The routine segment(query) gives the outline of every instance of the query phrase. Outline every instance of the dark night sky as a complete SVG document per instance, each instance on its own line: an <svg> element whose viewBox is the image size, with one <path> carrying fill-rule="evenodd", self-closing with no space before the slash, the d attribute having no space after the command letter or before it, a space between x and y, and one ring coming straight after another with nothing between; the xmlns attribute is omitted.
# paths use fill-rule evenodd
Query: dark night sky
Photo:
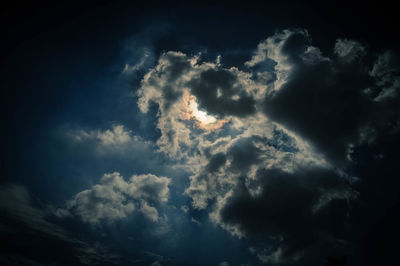
<svg viewBox="0 0 400 266"><path fill-rule="evenodd" d="M375 3L304 1L225 2L205 1L194 2L76 1L47 3L18 1L1 7L1 38L2 56L0 220L0 265L325 265L328 257L340 260L344 255L348 266L394 265L397 253L395 242L399 239L399 200L400 94L400 59L397 29L398 16L394 5L385 0Z"/></svg>

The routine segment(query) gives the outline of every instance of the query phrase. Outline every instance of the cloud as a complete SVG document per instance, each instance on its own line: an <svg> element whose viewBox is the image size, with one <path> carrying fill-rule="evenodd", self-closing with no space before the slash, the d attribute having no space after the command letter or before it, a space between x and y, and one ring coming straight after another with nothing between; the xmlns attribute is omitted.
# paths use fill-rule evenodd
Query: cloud
<svg viewBox="0 0 400 266"><path fill-rule="evenodd" d="M216 69L210 69L200 72L199 76L192 79L188 82L188 86L190 87L193 94L198 100L200 107L204 108L208 113L224 117L229 115L240 116L246 116L255 112L255 100L247 92L238 81L238 74L236 73L237 69L219 69L217 66Z"/></svg>
<svg viewBox="0 0 400 266"><path fill-rule="evenodd" d="M87 145L96 150L99 155L104 155L112 153L125 153L132 149L139 149L143 150L147 149L151 150L151 143L142 139L140 136L133 135L132 131L127 129L124 125L114 124L110 129L102 130L98 130L74 129L72 128L66 129L66 133L64 133L72 142L81 145Z"/></svg>
<svg viewBox="0 0 400 266"><path fill-rule="evenodd" d="M27 226L37 231L68 241L69 239L65 230L47 221L46 217L51 215L51 209L40 209L34 206L34 202L32 197L28 190L25 187L11 184L0 186L0 209L3 213L7 213L11 219L14 219L23 222Z"/></svg>
<svg viewBox="0 0 400 266"><path fill-rule="evenodd" d="M152 263L151 266L161 266L162 264L158 261L156 261Z"/></svg>
<svg viewBox="0 0 400 266"><path fill-rule="evenodd" d="M259 186L260 190L256 195L249 190L250 185L243 184L237 186L229 198L215 210L216 214L216 219L223 227L232 229L236 227L234 231L250 238L264 238L264 241L273 243L278 247L263 255L264 260L274 260L298 257L312 245L326 241L330 244L335 245L335 241L339 242L346 237L346 217L350 209L349 201L357 197L345 178L341 179L335 172L327 169L309 168L311 169L298 169L293 173L288 173L278 169L266 169L257 171L253 186ZM325 197L329 193L330 197ZM324 200L324 204L319 203Z"/></svg>
<svg viewBox="0 0 400 266"><path fill-rule="evenodd" d="M91 188L80 192L67 202L65 210L79 217L85 222L93 224L99 223L102 221L111 222L123 219L129 216L136 210L152 221L156 222L159 218L158 212L155 207L168 201L170 179L166 177L159 177L151 174L143 175L134 175L126 182L118 172L104 174L99 184L95 185Z"/></svg>
<svg viewBox="0 0 400 266"><path fill-rule="evenodd" d="M112 252L106 247L98 243L92 243L80 240L72 235L72 233L64 228L54 220L54 207L50 205L45 206L32 195L26 187L13 184L1 184L0 189L0 234L7 242L7 246L2 252L2 261L10 257L10 263L14 264L17 263L33 265L41 265L61 261L66 264L75 265L112 264L120 262L120 256Z"/></svg>
<svg viewBox="0 0 400 266"><path fill-rule="evenodd" d="M380 102L386 102L395 101L396 105L398 102L400 86L400 55L397 53L392 51L388 51L383 54L379 56L370 73L372 77L376 78L378 86L378 90L374 93L378 95L373 100Z"/></svg>
<svg viewBox="0 0 400 266"><path fill-rule="evenodd" d="M187 157L192 147L203 141L203 131L211 132L224 127L230 120L232 116L239 117L245 117L254 113L256 109L254 98L260 97L260 91L263 86L256 87L249 74L234 68L224 68L217 62L200 62L200 55L190 56L180 52L166 52L161 55L156 66L145 74L138 92L138 106L142 113L147 113L151 104L155 103L158 107L158 118L157 127L162 132L157 144L162 152L171 156L180 158Z"/></svg>
<svg viewBox="0 0 400 266"><path fill-rule="evenodd" d="M159 218L157 209L156 208L149 205L146 201L142 200L140 204L140 210L143 214L143 215L149 219L154 222L158 221Z"/></svg>
<svg viewBox="0 0 400 266"><path fill-rule="evenodd" d="M334 53L338 56L339 56L340 60L344 60L347 64L359 58L364 56L366 52L366 48L359 43L353 40L345 39L338 39L335 44L334 49Z"/></svg>
<svg viewBox="0 0 400 266"><path fill-rule="evenodd" d="M383 120L385 117L379 117L380 109L389 109L378 105L368 93L369 88L378 86L371 77L366 58L366 48L357 42L349 40L337 40L334 49L334 55L330 58L322 55L319 49L311 45L311 38L305 30L293 30L277 34L269 38L260 45L256 54L247 65L252 66L255 62L262 65L259 54L264 54L276 62L275 69L277 78L271 90L267 93L263 104L265 114L271 119L308 141L322 154L337 165L345 163L351 152L351 146L360 144L363 140L362 133L367 127L375 127L374 120Z"/></svg>
<svg viewBox="0 0 400 266"><path fill-rule="evenodd" d="M58 127L53 134L57 142L51 145L58 145L62 147L65 152L62 154L76 162L72 168L73 173L78 167L80 170L80 175L93 176L93 170L97 176L107 172L112 172L116 170L125 175L131 173L153 173L157 175L174 176L179 178L186 173L184 167L177 165L166 157L161 153L157 151L157 145L153 141L146 139L148 136L145 132L141 137L135 131L128 128L124 125L114 123L110 127L102 128L91 128L80 126L63 125Z"/></svg>
<svg viewBox="0 0 400 266"><path fill-rule="evenodd" d="M164 162L173 163L171 169L184 169L189 179L176 187L189 201L175 201L192 227L205 228L207 223L203 218L208 216L211 222L248 243L250 252L264 264L316 265L316 261L329 252L344 253L360 246L360 254L372 246L358 241L375 224L359 218L369 214L361 207L366 201L375 214L383 213L390 218L389 211L380 208L385 201L368 183L377 184L384 197L397 202L393 191L397 184L393 179L395 171L392 158L397 158L394 139L399 133L399 58L397 52L389 51L374 57L362 43L347 39L338 39L327 54L312 45L311 35L304 29L280 31L260 43L249 61L238 67L226 67L219 56L213 61L205 60L201 54L192 54L175 51L163 52L153 67L144 74L137 92L139 110L144 114L155 115L160 136L156 143L144 139L122 124L116 124L104 129L78 128L65 127L64 134L75 151L86 151L91 159L115 159L110 165L126 160L132 169L146 164L158 174L134 175L125 180L120 173L99 170L101 174L106 172L98 183L76 194L61 208L51 211L32 207L32 199L24 188L2 188L0 208L35 231L70 241L62 228L48 221L47 216L52 214L59 218L77 218L89 224L113 223L137 215L160 226L152 231L152 235L165 236L171 229L166 212L169 199L171 179L164 176ZM124 75L137 76L149 66L152 56L145 54L142 60L125 68ZM79 244L87 254L93 251L92 247ZM386 236L392 231L384 229L374 229ZM384 243L377 232L372 238ZM99 247L95 252L94 258L103 249ZM390 225L396 218L382 223ZM364 224L363 228L357 228L357 224ZM9 230L6 225L0 230Z"/></svg>
<svg viewBox="0 0 400 266"><path fill-rule="evenodd" d="M290 137L283 132L276 128L273 132L272 136L268 137L254 135L245 137L241 135L225 144L224 148L219 147L214 151L207 154L207 158L201 168L190 177L190 186L186 189L185 194L190 196L192 200L192 206L197 209L205 209L209 206L209 202L219 197L224 197L230 193L232 193L237 185L244 180L248 186L252 186L251 191L256 194L260 187L252 185L253 180L256 179L256 174L259 169L268 168L278 168L288 172L292 172L296 170L299 165L319 166L326 166L325 163L314 159L312 153L308 158L307 149L297 146L295 142L290 143ZM283 136L287 138L286 142L280 142L278 136Z"/></svg>
<svg viewBox="0 0 400 266"><path fill-rule="evenodd" d="M148 26L142 29L133 36L123 41L123 50L124 58L126 62L122 70L122 73L124 77L130 78L130 82L135 82L136 79L143 74L143 72L153 65L156 60L156 56L154 50L155 43L160 39L171 31L171 26L166 23L156 23Z"/></svg>
<svg viewBox="0 0 400 266"><path fill-rule="evenodd" d="M134 64L133 65L126 63L122 71L123 74L131 76L134 75L136 76L136 73L144 69L149 66L150 62L154 60L154 56L151 50L145 47L141 47L141 49L139 49L141 53L139 60Z"/></svg>
<svg viewBox="0 0 400 266"><path fill-rule="evenodd" d="M185 54L178 52L168 52L160 56L157 66L147 73L142 81L141 89L138 92L139 97L138 106L142 112L147 112L149 107L149 102L152 101L157 103L163 111L168 111L169 107L183 95L183 87L186 80L182 77L192 68L190 67L196 63L196 58L188 58Z"/></svg>
<svg viewBox="0 0 400 266"><path fill-rule="evenodd" d="M357 191L362 176L358 177L357 165L359 158L358 150L365 145L377 145L386 133L392 136L398 132L399 110L398 98L399 80L398 55L394 52L387 52L374 59L365 45L351 39L338 39L327 55L313 45L310 34L305 29L281 30L260 43L250 59L240 68L223 66L220 56L213 62L203 60L200 55L190 55L179 52L163 52L156 65L145 74L138 91L138 107L145 114L153 103L157 108L157 127L162 134L157 143L159 150L183 166L190 174L189 183L184 192L191 200L190 208L207 213L212 221L239 238L246 238L252 245L251 251L265 264L293 263L313 265L316 258L325 252L345 252L351 241L349 229L353 226L350 216L363 191ZM189 207L184 207L183 212L190 212Z"/></svg>

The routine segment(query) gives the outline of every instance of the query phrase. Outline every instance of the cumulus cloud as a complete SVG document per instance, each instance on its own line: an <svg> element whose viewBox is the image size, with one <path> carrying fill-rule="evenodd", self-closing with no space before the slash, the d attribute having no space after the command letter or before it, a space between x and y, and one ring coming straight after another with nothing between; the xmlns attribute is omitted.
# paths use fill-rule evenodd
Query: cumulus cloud
<svg viewBox="0 0 400 266"><path fill-rule="evenodd" d="M59 127L54 131L54 136L70 158L79 161L74 166L70 165L75 169L77 167L84 171L88 171L87 174L93 176L93 168L95 168L96 175L102 175L103 173L117 170L122 173L152 173L157 175L172 176L179 178L186 174L185 167L177 164L165 156L157 150L157 145L154 141L147 139L150 137L143 132L140 136L135 129L132 129L122 124L115 123L110 126L103 128L96 128L86 127L79 125L74 126L66 124Z"/></svg>
<svg viewBox="0 0 400 266"><path fill-rule="evenodd" d="M104 174L99 183L91 188L78 193L72 199L67 202L65 210L81 218L84 222L96 224L102 221L111 222L125 218L132 214L136 210L152 221L157 222L159 217L156 207L160 204L166 203L168 200L170 179L166 177L159 177L151 174L143 175L134 175L126 182L118 172Z"/></svg>
<svg viewBox="0 0 400 266"><path fill-rule="evenodd" d="M198 100L201 107L211 114L213 114L224 117L229 115L240 116L245 116L255 112L255 100L248 93L240 83L239 80L238 70L234 69L210 69L199 72L199 76L192 78L187 85L190 87L193 94Z"/></svg>
<svg viewBox="0 0 400 266"><path fill-rule="evenodd" d="M274 89L267 94L263 103L265 115L308 141L322 154L337 164L344 163L349 154L351 145L358 145L362 139L361 134L366 127L374 127L373 121L377 118L379 108L367 93L369 88L376 85L370 76L368 67L364 56L366 52L364 47L356 41L344 40L338 40L335 45L333 58L324 57L318 48L311 46L311 40L306 31L297 30L269 38L264 42L270 44L263 52L273 54L277 58L275 70L278 74L282 68L286 69L284 81L274 85ZM275 39L275 44L271 45Z"/></svg>
<svg viewBox="0 0 400 266"><path fill-rule="evenodd" d="M200 55L191 56L178 52L168 52L161 55L157 65L145 75L138 91L138 106L143 113L148 112L150 104L155 103L158 107L159 117L157 125L161 132L161 136L157 143L161 151L172 156L187 156L188 150L192 150L193 144L203 142L203 131L208 132L223 128L230 120L232 116L239 117L247 116L255 112L255 98L260 96L262 85L257 87L249 74L234 68L224 68L217 62L200 62Z"/></svg>
<svg viewBox="0 0 400 266"><path fill-rule="evenodd" d="M340 250L349 243L346 235L350 212L359 195L354 184L357 180L348 169L354 161L354 150L366 143L375 143L380 136L377 132L391 124L391 133L399 130L398 79L398 59L393 52L383 53L373 64L366 47L357 41L346 39L338 39L327 56L317 47L313 46L309 33L302 29L279 31L260 43L250 60L244 64L244 68L224 67L219 57L213 62L207 62L201 59L201 54L189 55L179 52L166 52L161 54L156 66L145 74L138 92L138 107L145 114L153 103L158 107L157 126L162 133L157 142L158 149L187 168L190 182L184 193L191 198L191 208L208 212L211 220L236 236L250 239L256 243L252 252L264 263L292 263L301 259L311 250L318 253L327 246ZM183 207L183 211L188 212L190 207Z"/></svg>

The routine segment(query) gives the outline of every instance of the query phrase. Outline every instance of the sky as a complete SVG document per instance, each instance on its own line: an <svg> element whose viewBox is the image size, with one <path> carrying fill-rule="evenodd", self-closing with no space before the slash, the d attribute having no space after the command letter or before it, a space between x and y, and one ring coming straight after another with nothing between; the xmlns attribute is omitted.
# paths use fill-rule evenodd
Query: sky
<svg viewBox="0 0 400 266"><path fill-rule="evenodd" d="M374 4L345 1L326 2L314 1L216 2L144 1L76 1L49 3L39 2L15 2L1 10L2 37L1 107L0 260L1 265L205 265L229 266L262 265L278 266L295 265L347 265L352 266L393 265L397 259L400 215L399 181L400 115L400 54L396 31L397 15L393 4L384 1Z"/></svg>

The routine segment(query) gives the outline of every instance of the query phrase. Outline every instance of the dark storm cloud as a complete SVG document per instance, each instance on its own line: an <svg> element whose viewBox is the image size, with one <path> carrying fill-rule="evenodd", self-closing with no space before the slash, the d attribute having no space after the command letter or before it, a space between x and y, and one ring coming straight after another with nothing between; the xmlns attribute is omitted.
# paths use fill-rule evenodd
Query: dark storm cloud
<svg viewBox="0 0 400 266"><path fill-rule="evenodd" d="M212 156L209 161L206 170L207 168L207 171L211 172L211 173L216 171L226 163L226 158L225 154L220 152Z"/></svg>
<svg viewBox="0 0 400 266"><path fill-rule="evenodd" d="M295 262L299 265L305 265L311 260L321 261L321 257L337 252L341 254L347 249L349 240L347 236L350 210L352 202L357 199L357 193L352 187L349 176L338 173L333 169L318 166L308 161L304 164L295 157L298 151L294 146L286 147L291 139L281 142L279 138L284 138L283 133L276 129L275 138L271 139L254 136L246 138L240 138L235 142L224 152L217 153L209 157L208 163L199 174L191 179L191 185L185 193L193 198L193 208L204 209L208 206L212 209L211 216L219 225L236 235L246 238L254 253L262 262L282 264ZM256 174L251 173L257 168ZM311 255L314 251L317 255Z"/></svg>
<svg viewBox="0 0 400 266"><path fill-rule="evenodd" d="M352 256L359 264L353 263L357 265L389 265L398 259L397 246L390 244L397 242L400 237L399 222L400 224L400 200L399 196L400 180L399 178L400 174L398 163L400 159L399 146L400 148L400 121L398 120L397 124L389 124L379 129L378 137L374 143L364 144L356 148L354 152L354 159L355 163L352 167L354 172L360 177L360 182L358 182L356 188L359 192L360 197L356 207L352 213L351 225L353 229L352 239L354 250Z"/></svg>
<svg viewBox="0 0 400 266"><path fill-rule="evenodd" d="M222 116L232 115L242 117L254 113L255 109L255 102L253 98L247 94L240 84L237 83L237 76L233 73L227 70L221 69L210 69L201 73L199 77L191 80L188 84L192 92L198 99L200 106L212 114Z"/></svg>
<svg viewBox="0 0 400 266"><path fill-rule="evenodd" d="M216 172L226 165L227 160L229 160L232 171L246 172L251 165L259 163L259 158L262 152L255 146L254 142L257 141L257 138L242 138L233 144L225 153L221 152L215 154L210 157L207 165L204 171L208 173L212 173Z"/></svg>
<svg viewBox="0 0 400 266"><path fill-rule="evenodd" d="M162 96L164 100L164 107L167 111L172 104L176 102L182 95L182 91L179 90L176 85L176 80L180 78L182 75L186 74L191 67L190 63L185 56L177 53L166 53L163 59L165 63L159 71L160 75L164 75L165 81L166 81L163 87L162 92ZM161 76L157 75L158 79ZM151 85L151 80L149 80L149 81Z"/></svg>
<svg viewBox="0 0 400 266"><path fill-rule="evenodd" d="M367 131L376 128L377 123L390 123L398 110L396 106L399 83L398 78L398 60L396 55L388 52L380 56L375 64L370 64L371 58L366 56L366 48L356 41L346 39L337 41L334 47L332 58L324 57L316 47L311 46L311 40L307 32L303 30L296 30L282 36L278 34L272 38L274 43L261 43L268 47L259 46L259 54L252 59L259 57L258 64L264 60L262 53L273 55L278 64L276 71L280 70L279 65L285 70L281 86L276 86L274 90L267 94L264 104L264 111L268 117L288 128L307 140L312 142L319 152L326 155L328 159L340 164L344 163L351 152L351 147L363 141ZM385 101L392 102L392 104L382 103Z"/></svg>
<svg viewBox="0 0 400 266"><path fill-rule="evenodd" d="M303 254L310 246L319 245L324 241L334 246L340 246L340 240L346 238L346 216L349 211L348 201L352 194L350 186L334 172L326 169L310 168L312 169L298 169L293 173L288 173L278 169L270 169L258 170L256 182L253 186L261 186L262 190L261 194L255 196L251 194L244 184L239 185L231 198L221 211L222 222L236 226L250 239L257 241L268 241L268 239L277 246L275 252L279 249L279 261L284 262Z"/></svg>
<svg viewBox="0 0 400 266"><path fill-rule="evenodd" d="M231 167L235 170L233 171L238 171L246 173L251 165L256 164L260 162L259 158L262 152L255 146L254 141L258 138L248 138L246 139L241 139L232 146L227 152L227 156L231 162Z"/></svg>
<svg viewBox="0 0 400 266"><path fill-rule="evenodd" d="M375 109L375 102L363 91L372 85L368 67L357 52L363 50L362 46L355 42L344 44L340 40L337 44L342 50L337 49L335 55L332 59L316 58L311 61L307 54L307 48L311 42L307 34L301 31L292 34L284 41L281 51L291 68L286 81L278 90L266 96L264 107L265 113L272 119L292 130L313 143L318 150L336 162L343 162L348 152L349 144L357 142L362 128L368 125L368 121Z"/></svg>
<svg viewBox="0 0 400 266"><path fill-rule="evenodd" d="M190 177L191 181L190 186L186 189L185 194L189 195L192 199L192 204L195 209L206 209L213 206L215 198L220 201L222 207L225 203L220 197L224 198L231 193L236 194L235 188L242 181L253 195L259 193L261 185L256 182L261 176L256 175L257 170L274 167L283 171L296 171L297 164L302 164L303 159L307 165L315 165L318 163L305 158L299 153L295 146L291 144L289 149L287 146L290 141L286 143L279 140L279 136L283 138L284 133L276 129L275 132L277 139L271 139L254 135L247 137L239 137L235 140L228 143L224 151L208 154L204 165ZM228 197L227 202L231 201Z"/></svg>

